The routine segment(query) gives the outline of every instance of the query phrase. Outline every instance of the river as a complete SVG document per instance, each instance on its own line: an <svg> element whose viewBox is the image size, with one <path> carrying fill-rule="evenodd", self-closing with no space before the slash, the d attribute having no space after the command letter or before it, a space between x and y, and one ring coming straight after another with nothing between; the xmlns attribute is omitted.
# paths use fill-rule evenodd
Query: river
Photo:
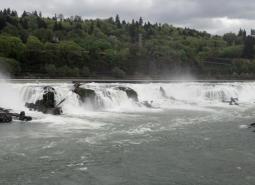
<svg viewBox="0 0 255 185"><path fill-rule="evenodd" d="M17 111L25 110L27 114L34 118L32 122L25 122L15 121L11 124L0 124L0 185L7 185L137 185L243 185L255 185L255 149L254 145L255 137L254 129L248 128L248 124L255 122L255 82L183 82L161 83L87 83L82 87L93 89L98 97L97 106L80 102L78 96L72 92L72 84L65 82L13 82L0 82L0 107L11 108ZM42 87L49 85L57 90L56 102L67 99L62 105L63 115L59 116L45 115L41 113L27 110L23 105L27 102L32 103L41 98L43 93ZM130 87L136 91L140 102L149 101L153 108L149 108L128 98L126 92L115 89L120 86ZM221 101L228 101L231 97L238 98L239 105L230 105ZM167 97L161 96L160 87L164 89Z"/></svg>

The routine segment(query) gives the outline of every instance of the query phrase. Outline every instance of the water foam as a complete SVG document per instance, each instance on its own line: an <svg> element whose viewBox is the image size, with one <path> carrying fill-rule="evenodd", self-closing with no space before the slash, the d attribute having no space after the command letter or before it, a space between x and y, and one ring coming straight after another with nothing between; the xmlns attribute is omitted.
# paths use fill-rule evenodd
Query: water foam
<svg viewBox="0 0 255 185"><path fill-rule="evenodd" d="M138 94L139 101L141 102L145 101L152 102L152 105L156 108L187 107L193 108L197 106L222 106L227 104L222 103L223 100L228 101L231 97L238 98L241 103L247 103L252 104L255 100L255 82L243 83L190 83L148 84L108 84L90 83L83 86L92 89L97 93L97 105L96 109L89 103L83 103L79 101L79 97L74 93L72 91L72 84L64 83L54 83L50 84L44 83L40 83L12 84L8 82L0 82L1 89L0 94L1 95L0 106L24 108L25 102L33 103L37 100L42 98L43 92L43 86L49 85L55 88L57 92L56 101L59 102L63 99L67 99L63 104L63 109L66 114L82 114L93 111L107 111L126 112L147 111L152 110L147 108L140 103L137 103L128 98L127 94L123 91L118 90L116 87L121 86L126 86L135 90ZM163 97L158 88L163 87L166 93L169 98Z"/></svg>

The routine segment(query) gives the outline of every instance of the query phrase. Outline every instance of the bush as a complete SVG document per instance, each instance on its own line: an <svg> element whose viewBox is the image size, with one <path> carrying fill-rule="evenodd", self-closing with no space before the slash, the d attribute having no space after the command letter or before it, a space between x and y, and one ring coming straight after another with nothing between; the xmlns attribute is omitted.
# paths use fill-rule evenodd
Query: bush
<svg viewBox="0 0 255 185"><path fill-rule="evenodd" d="M114 69L113 67L112 73L115 78L125 78L126 74L125 71L124 71L121 69L117 67L115 67Z"/></svg>

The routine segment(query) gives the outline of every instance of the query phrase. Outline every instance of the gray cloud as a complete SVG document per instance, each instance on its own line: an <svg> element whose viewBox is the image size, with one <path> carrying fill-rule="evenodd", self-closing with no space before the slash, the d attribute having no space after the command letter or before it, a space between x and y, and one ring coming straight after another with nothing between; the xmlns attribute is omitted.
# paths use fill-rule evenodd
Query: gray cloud
<svg viewBox="0 0 255 185"><path fill-rule="evenodd" d="M85 18L105 18L119 14L121 18L130 20L134 18L138 19L141 15L145 20L149 20L152 22L156 22L167 23L180 26L185 26L207 31L211 33L218 34L230 31L236 32L240 28L251 29L252 25L255 25L255 1L253 0L205 0L127 0L43 0L45 1L37 0L0 0L0 8L5 8L9 7L18 10L18 12L22 12L24 10L30 11L34 10L38 10L42 11L44 15L50 15L62 13L66 16L76 15L80 15Z"/></svg>

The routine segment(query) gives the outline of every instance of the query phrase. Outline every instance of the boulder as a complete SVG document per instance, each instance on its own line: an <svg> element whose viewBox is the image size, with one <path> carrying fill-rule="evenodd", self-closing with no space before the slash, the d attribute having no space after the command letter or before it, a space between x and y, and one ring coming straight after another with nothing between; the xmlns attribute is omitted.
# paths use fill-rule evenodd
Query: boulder
<svg viewBox="0 0 255 185"><path fill-rule="evenodd" d="M91 89L87 89L79 87L77 88L76 88L72 91L75 93L80 96L81 101L85 102L87 98L88 99L92 100L92 101L96 99L96 95L95 91Z"/></svg>
<svg viewBox="0 0 255 185"><path fill-rule="evenodd" d="M126 92L127 95L129 99L131 99L136 102L140 101L138 99L138 95L136 91L128 87L118 87L115 89L119 89L118 90Z"/></svg>
<svg viewBox="0 0 255 185"><path fill-rule="evenodd" d="M0 107L0 123L8 123L12 121L14 117L16 119L17 119L21 121L31 121L32 119L32 117L28 116L26 116L24 111L20 112L20 114L14 113L7 109L4 109Z"/></svg>
<svg viewBox="0 0 255 185"><path fill-rule="evenodd" d="M81 87L80 88L81 84L76 82L75 84L74 82L74 87L73 92L77 94L78 95L80 100L84 103L89 103L92 107L94 109L99 109L103 107L104 105L103 103L97 95L95 91L96 90L91 89L83 88L85 87Z"/></svg>
<svg viewBox="0 0 255 185"><path fill-rule="evenodd" d="M0 123L8 123L12 122L12 116L7 113L1 112L0 113Z"/></svg>
<svg viewBox="0 0 255 185"><path fill-rule="evenodd" d="M41 103L46 107L49 108L55 108L56 103L55 100L55 96L56 92L55 89L49 86L47 86L43 88L44 90L43 98Z"/></svg>
<svg viewBox="0 0 255 185"><path fill-rule="evenodd" d="M32 119L32 117L28 116L26 116L24 111L20 112L20 113L18 117L20 121L31 121Z"/></svg>
<svg viewBox="0 0 255 185"><path fill-rule="evenodd" d="M47 86L42 89L44 90L43 99L39 100L38 100L34 103L26 103L25 106L31 110L33 110L45 113L46 114L60 115L62 112L62 111L61 107L56 106L56 104L55 97L56 93L55 89L49 86Z"/></svg>

